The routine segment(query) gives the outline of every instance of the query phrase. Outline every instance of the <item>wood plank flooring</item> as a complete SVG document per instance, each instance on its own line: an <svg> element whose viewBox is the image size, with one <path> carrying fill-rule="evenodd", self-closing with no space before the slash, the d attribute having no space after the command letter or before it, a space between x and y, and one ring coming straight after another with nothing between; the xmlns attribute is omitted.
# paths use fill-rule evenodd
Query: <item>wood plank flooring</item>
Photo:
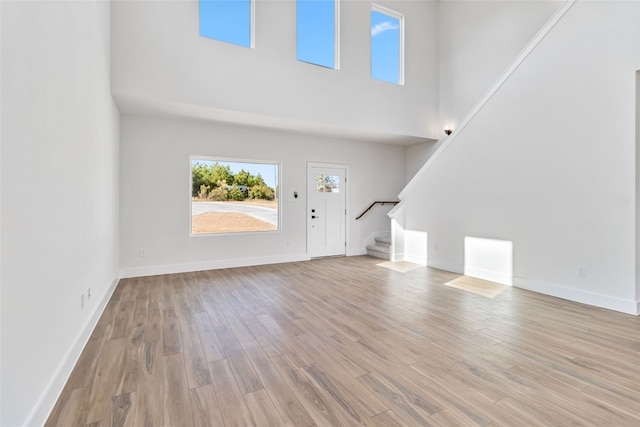
<svg viewBox="0 0 640 427"><path fill-rule="evenodd" d="M460 276L426 267L403 273L375 266L380 260L367 257L348 257L296 263L189 273L121 280L47 421L47 426L310 426L640 426L640 318L510 288L491 299L442 285Z"/></svg>

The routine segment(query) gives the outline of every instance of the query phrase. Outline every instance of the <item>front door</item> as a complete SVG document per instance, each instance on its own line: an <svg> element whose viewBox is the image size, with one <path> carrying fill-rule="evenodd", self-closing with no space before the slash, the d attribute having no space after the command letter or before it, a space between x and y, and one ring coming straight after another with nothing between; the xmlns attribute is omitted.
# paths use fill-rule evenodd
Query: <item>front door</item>
<svg viewBox="0 0 640 427"><path fill-rule="evenodd" d="M346 217L346 168L329 165L308 164L308 173L307 226L307 245L309 257L318 257L342 255L346 255L346 231L345 227Z"/></svg>

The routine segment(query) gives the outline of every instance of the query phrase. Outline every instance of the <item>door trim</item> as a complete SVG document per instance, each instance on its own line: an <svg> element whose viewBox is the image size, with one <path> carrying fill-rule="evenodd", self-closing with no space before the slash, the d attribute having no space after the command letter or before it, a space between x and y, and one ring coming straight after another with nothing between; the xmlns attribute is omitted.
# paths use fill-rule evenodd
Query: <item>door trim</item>
<svg viewBox="0 0 640 427"><path fill-rule="evenodd" d="M349 237L350 225L349 217L350 219L350 169L348 164L328 163L307 161L306 175L308 181L309 172L310 168L314 167L325 168L336 168L345 170L345 209L346 213L345 218L345 256L348 256L350 245ZM308 229L310 220L308 214L310 207L309 202L311 196L307 194L304 215L305 213L305 229L306 251L308 257L310 255ZM306 187L308 190L309 184L307 181Z"/></svg>

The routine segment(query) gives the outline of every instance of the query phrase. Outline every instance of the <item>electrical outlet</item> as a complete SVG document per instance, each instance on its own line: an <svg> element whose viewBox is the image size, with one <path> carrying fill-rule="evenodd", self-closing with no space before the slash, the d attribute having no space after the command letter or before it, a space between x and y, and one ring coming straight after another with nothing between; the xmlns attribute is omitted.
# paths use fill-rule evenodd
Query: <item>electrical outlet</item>
<svg viewBox="0 0 640 427"><path fill-rule="evenodd" d="M139 249L139 257L143 258L147 255L146 254L144 249Z"/></svg>
<svg viewBox="0 0 640 427"><path fill-rule="evenodd" d="M286 247L290 247L291 246L291 242L292 241L288 240L286 242Z"/></svg>
<svg viewBox="0 0 640 427"><path fill-rule="evenodd" d="M578 266L577 269L577 276L581 278L585 278L587 273L587 271L586 267L582 266Z"/></svg>
<svg viewBox="0 0 640 427"><path fill-rule="evenodd" d="M80 299L81 305L81 309L83 309L85 305L85 296L83 293L81 296L81 301Z"/></svg>

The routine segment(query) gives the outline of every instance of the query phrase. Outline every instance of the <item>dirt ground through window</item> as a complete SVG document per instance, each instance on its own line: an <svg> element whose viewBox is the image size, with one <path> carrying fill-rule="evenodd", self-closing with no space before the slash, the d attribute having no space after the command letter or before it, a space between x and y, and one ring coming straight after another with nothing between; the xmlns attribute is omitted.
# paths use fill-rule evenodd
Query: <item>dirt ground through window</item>
<svg viewBox="0 0 640 427"><path fill-rule="evenodd" d="M211 233L241 232L254 231L270 231L277 230L277 226L257 219L251 216L242 213L228 212L211 212L192 216L192 233L196 234Z"/></svg>

